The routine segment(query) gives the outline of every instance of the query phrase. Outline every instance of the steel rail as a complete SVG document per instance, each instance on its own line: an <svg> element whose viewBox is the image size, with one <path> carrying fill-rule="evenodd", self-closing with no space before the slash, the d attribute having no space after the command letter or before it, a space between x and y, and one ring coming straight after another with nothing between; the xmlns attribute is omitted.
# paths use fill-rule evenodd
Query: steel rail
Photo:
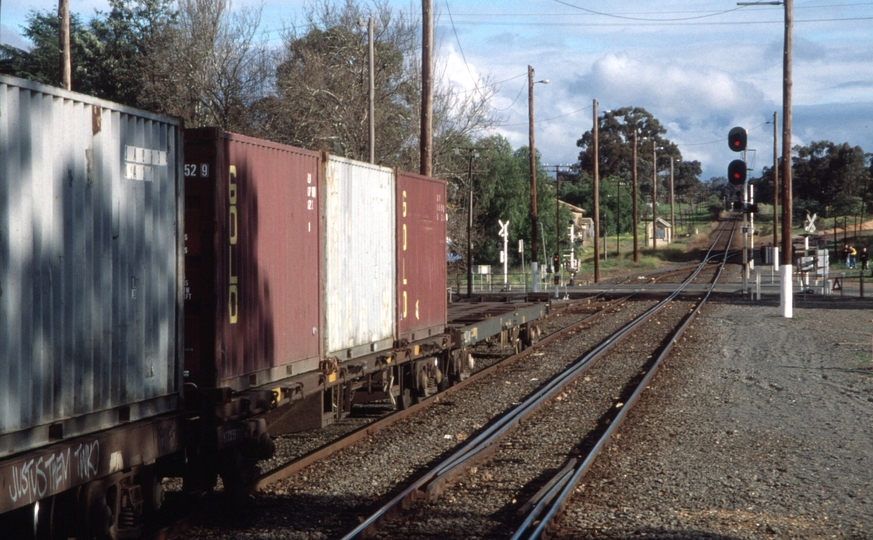
<svg viewBox="0 0 873 540"><path fill-rule="evenodd" d="M279 480L292 476L310 465L359 442L432 405L434 401L429 398L404 410L397 411L353 431L332 443L328 443L311 452L259 476L243 489L244 493L252 494ZM542 337L532 346L477 372L466 379L456 383L437 395L449 395L522 359L564 334L589 324L627 302L636 293L631 293L610 303L582 320ZM170 524L159 528L148 535L149 540L171 540L178 537L190 528L190 516L176 519ZM583 306L582 302L594 300L603 295L599 294L586 299L573 301L554 312L548 313L547 317L565 312L571 309Z"/></svg>
<svg viewBox="0 0 873 540"><path fill-rule="evenodd" d="M306 455L291 461L281 467L268 472L255 479L246 490L250 493L255 492L274 482L288 477L342 449L357 443L387 428L394 423L404 419L432 405L432 399L427 399L404 410L397 411L356 430L341 439L325 445ZM458 382L437 395L441 396L450 395L479 380L492 374L533 353L536 349L549 343L564 334L594 321L628 301L634 294L630 294L609 304L599 311L567 327L543 337L533 346L508 357L501 361L477 372L466 379Z"/></svg>
<svg viewBox="0 0 873 540"><path fill-rule="evenodd" d="M536 505L513 536L511 540L532 539L540 539L550 527L554 519L565 507L579 482L616 431L620 427L663 362L690 324L698 315L703 306L708 300L723 271L729 256L729 250L726 249L719 267L709 289L693 311L688 316L668 341L667 345L660 354L625 404L583 461L579 463L570 479L556 484L542 496L542 500ZM524 535L536 521L537 525L529 535ZM729 248L735 231L735 225L728 241ZM548 510L541 520L537 521L543 510ZM718 240L718 237L709 251L711 252Z"/></svg>
<svg viewBox="0 0 873 540"><path fill-rule="evenodd" d="M394 514L409 502L416 499L421 488L427 486L427 493L432 494L439 491L443 483L462 471L475 457L484 455L494 443L516 426L519 421L532 414L558 391L585 371L601 356L617 343L629 335L637 328L663 309L685 289L697 276L713 257L712 252L727 227L726 223L709 249L707 255L690 276L685 280L667 297L603 341L590 352L579 359L566 371L545 384L521 404L501 417L475 437L462 444L458 450L443 462L425 473L345 536L343 540L365 537L373 533L380 522Z"/></svg>

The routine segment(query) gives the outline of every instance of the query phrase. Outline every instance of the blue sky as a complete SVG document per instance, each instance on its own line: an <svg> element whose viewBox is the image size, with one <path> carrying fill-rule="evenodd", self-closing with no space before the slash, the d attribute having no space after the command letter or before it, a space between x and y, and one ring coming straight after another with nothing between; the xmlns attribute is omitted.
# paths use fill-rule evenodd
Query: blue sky
<svg viewBox="0 0 873 540"><path fill-rule="evenodd" d="M461 89L473 89L471 74L487 75L501 84L492 105L504 121L496 131L507 137L515 148L527 145L527 65L534 66L537 79L549 79L549 85L535 85L536 145L546 164L568 164L577 161L576 141L592 124L592 99L598 99L600 111L628 106L645 107L668 129L667 137L678 144L684 159L699 159L703 168L702 180L725 175L727 164L736 157L725 144L728 130L735 125L749 130L750 163L756 175L772 163L772 125L765 124L778 110L781 131L783 12L782 6L737 7L735 0L668 0L659 2L588 0L435 0L437 43L451 83ZM824 140L861 146L866 152L873 152L873 0L795 0L793 144ZM57 10L57 0L5 0L0 7L0 41L21 44L19 33L28 9ZM262 21L265 31L300 20L302 0L264 0ZM71 10L88 19L96 9L107 10L106 0L71 0ZM420 3L408 0L389 0L397 9L420 14ZM255 0L235 0L234 6L248 5Z"/></svg>

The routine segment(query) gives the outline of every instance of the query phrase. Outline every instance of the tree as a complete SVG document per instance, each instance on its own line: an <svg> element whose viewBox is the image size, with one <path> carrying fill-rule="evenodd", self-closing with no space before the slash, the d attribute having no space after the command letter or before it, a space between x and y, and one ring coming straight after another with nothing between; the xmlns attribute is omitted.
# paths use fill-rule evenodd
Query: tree
<svg viewBox="0 0 873 540"><path fill-rule="evenodd" d="M265 96L271 83L272 65L268 49L255 39L260 20L261 9L245 8L230 13L230 0L177 0L179 10L177 19L161 28L155 35L147 54L147 64L143 69L141 102L144 107L183 119L187 127L216 126L222 129L250 134L254 132L249 114L250 107Z"/></svg>
<svg viewBox="0 0 873 540"><path fill-rule="evenodd" d="M167 28L176 22L177 14L172 8L172 0L109 0L111 10L107 13L97 12L97 16L91 21L90 28L99 44L98 55L101 61L95 62L93 72L100 82L103 96L108 99L133 106L138 106L149 101L142 93L142 76L148 69L150 55L161 46L159 38Z"/></svg>
<svg viewBox="0 0 873 540"><path fill-rule="evenodd" d="M306 14L306 32L302 33L295 27L287 31L283 53L276 72L275 92L258 103L255 111L258 130L288 144L319 150L325 150L351 159L367 160L369 153L368 91L369 79L367 31L358 24L368 16L367 10L355 0L347 0L341 4L323 0L310 6ZM382 4L377 6L374 41L375 75L375 116L377 124L376 161L388 165L398 165L402 148L411 137L410 118L417 113L412 106L417 91L408 75L406 55L414 49L416 29L413 21Z"/></svg>
<svg viewBox="0 0 873 540"><path fill-rule="evenodd" d="M155 48L155 35L175 18L170 8L170 0L110 0L110 13L98 12L86 27L77 14L71 14L71 41L72 87L75 91L133 106L140 106L141 76L143 68L150 65L146 57L150 48ZM0 58L5 59L3 72L49 85L57 85L59 81L58 34L57 13L30 11L23 34L34 44L30 52L0 45Z"/></svg>
<svg viewBox="0 0 873 540"><path fill-rule="evenodd" d="M15 76L50 85L58 85L60 79L58 37L59 31L57 14L49 11L42 12L31 10L27 16L27 23L23 30L23 35L33 43L33 47L29 52L6 45L0 45L0 56L3 60L4 72ZM94 95L94 89L98 82L89 68L96 53L97 44L94 36L82 22L78 14L70 14L70 40L73 90Z"/></svg>
<svg viewBox="0 0 873 540"><path fill-rule="evenodd" d="M633 139L636 131L638 147L637 164L639 195L643 202L652 191L653 167L652 161L653 147L657 149L655 156L657 160L657 192L660 203L667 201L670 161L674 159L674 194L677 198L686 197L694 198L701 187L699 176L702 171L701 164L696 161L682 161L678 146L663 136L667 131L650 112L638 107L626 107L613 111L608 111L599 119L598 138L599 173L601 178L601 186L605 185L603 178L613 178L611 182L631 185L633 173ZM594 168L593 131L586 131L576 143L580 149L578 168L585 174L576 178L592 177ZM612 191L601 189L601 215L605 215L614 228L617 221L619 201L617 191L613 185ZM622 231L628 230L632 227L622 215L621 221L618 225ZM623 195L620 202L623 208L631 208L632 197L626 200Z"/></svg>
<svg viewBox="0 0 873 540"><path fill-rule="evenodd" d="M327 151L353 159L369 159L368 84L368 35L359 23L369 15L369 9L358 0L333 1L318 0L309 7L305 17L304 31L293 28L286 32L284 49L276 74L276 89L255 107L255 121L258 131L288 144ZM387 166L395 166L408 170L418 170L421 85L419 49L420 43L419 21L411 16L393 12L386 2L376 2L373 11L376 22L374 37L376 161ZM470 94L453 94L438 75L443 72L439 65L435 67L434 102L434 175L457 173L453 150L465 146L494 121L486 103L495 90L484 81L480 82L481 90Z"/></svg>
<svg viewBox="0 0 873 540"><path fill-rule="evenodd" d="M864 196L869 173L866 167L867 163L866 156L861 148L857 146L853 147L846 143L838 145L828 141L817 141L805 146L797 146L793 149L797 156L793 159L792 180L796 198L800 200L814 201L818 204L811 205L811 210L827 215L834 215L835 206L842 206L846 212L853 212L852 207L857 206L857 202L851 202L850 197L860 198Z"/></svg>
<svg viewBox="0 0 873 540"><path fill-rule="evenodd" d="M600 120L598 137L599 143L599 171L602 178L614 175L629 176L632 166L634 130L638 132L638 151L642 162L647 155L651 157L652 141L658 148L658 164L660 171L669 166L669 157L681 157L678 147L670 141L662 137L666 132L655 117L643 108L635 107L625 107L614 111L607 111ZM576 143L582 150L579 155L579 166L581 170L593 175L593 133L589 129Z"/></svg>

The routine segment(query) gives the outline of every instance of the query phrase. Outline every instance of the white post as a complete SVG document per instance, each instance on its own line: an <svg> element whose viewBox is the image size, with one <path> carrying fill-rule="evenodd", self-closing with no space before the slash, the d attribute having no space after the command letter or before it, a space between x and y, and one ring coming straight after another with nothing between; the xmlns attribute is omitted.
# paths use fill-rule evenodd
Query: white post
<svg viewBox="0 0 873 540"><path fill-rule="evenodd" d="M780 305L783 317L788 318L793 318L793 285L792 281L793 265L789 264L780 266L781 274L781 300Z"/></svg>
<svg viewBox="0 0 873 540"><path fill-rule="evenodd" d="M503 237L504 241L504 245L503 250L501 254L503 264L504 276L504 289L506 289L508 285L508 237L509 235L508 230L509 220L504 224L501 220L497 220L501 228L499 234Z"/></svg>
<svg viewBox="0 0 873 540"><path fill-rule="evenodd" d="M761 299L761 276L760 272L757 268L755 271L756 291L756 298L759 302Z"/></svg>
<svg viewBox="0 0 873 540"><path fill-rule="evenodd" d="M539 278L538 263L535 261L531 262L532 290L533 293L539 292Z"/></svg>
<svg viewBox="0 0 873 540"><path fill-rule="evenodd" d="M521 256L521 268L524 275L526 267L524 261L524 243L523 239L519 239L519 245L518 249ZM526 276L523 275L524 287L524 291L526 294L527 290Z"/></svg>

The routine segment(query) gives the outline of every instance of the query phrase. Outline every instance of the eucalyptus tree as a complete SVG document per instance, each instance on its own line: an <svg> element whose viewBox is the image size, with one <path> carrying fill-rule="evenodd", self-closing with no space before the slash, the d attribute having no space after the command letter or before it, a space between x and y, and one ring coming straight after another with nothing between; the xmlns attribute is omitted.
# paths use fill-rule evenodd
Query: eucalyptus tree
<svg viewBox="0 0 873 540"><path fill-rule="evenodd" d="M179 14L172 24L167 25L156 35L148 54L148 64L142 68L142 91L140 101L146 108L182 118L187 127L216 126L225 130L253 134L249 112L252 105L264 97L271 86L272 58L263 35L259 33L261 9L256 7L244 7L231 11L231 0L174 0Z"/></svg>
<svg viewBox="0 0 873 540"><path fill-rule="evenodd" d="M361 24L372 14L375 20L374 51L376 162L418 171L421 85L420 52L420 22L417 16L392 9L386 2L365 3L358 0L317 0L308 5L302 24L286 29L283 47L275 73L275 88L253 109L255 126L258 131L286 143L313 149L324 150L355 159L369 159L369 99L368 32ZM488 103L496 90L487 77L480 79L474 92L456 91L446 82L445 60L437 59L435 68L433 121L434 175L453 174L455 166L454 150L468 145L496 121Z"/></svg>
<svg viewBox="0 0 873 540"><path fill-rule="evenodd" d="M867 164L867 157L860 146L853 147L848 143L836 144L829 141L813 141L808 146L794 146L795 156L792 161L792 178L795 197L801 200L814 201L813 210L830 214L841 213L859 213L858 201L868 199L866 192L870 174Z"/></svg>
<svg viewBox="0 0 873 540"><path fill-rule="evenodd" d="M667 181L672 170L676 202L701 198L701 184L699 177L702 172L701 164L697 161L685 161L678 146L664 135L668 132L653 115L641 107L625 107L620 109L605 112L598 121L598 167L601 180L600 186L601 213L614 225L625 231L632 228L619 206L632 203L619 194L620 188L626 187L630 192L635 164L637 169L639 203L651 198L653 177L657 179L657 194L660 205L668 201L669 185ZM583 173L577 177L577 181L586 180L590 182L594 172L594 141L593 130L588 130L576 141L580 150L578 168ZM637 146L637 164L633 161L635 139ZM585 190L575 192L574 196L584 198ZM657 162L656 174L653 174L653 155Z"/></svg>

